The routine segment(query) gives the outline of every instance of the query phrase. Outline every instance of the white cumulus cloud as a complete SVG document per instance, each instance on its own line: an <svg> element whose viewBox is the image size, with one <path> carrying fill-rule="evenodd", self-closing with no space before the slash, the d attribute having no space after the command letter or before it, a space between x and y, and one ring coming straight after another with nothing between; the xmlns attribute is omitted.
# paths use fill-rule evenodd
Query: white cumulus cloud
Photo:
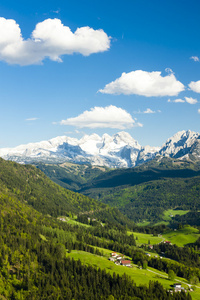
<svg viewBox="0 0 200 300"><path fill-rule="evenodd" d="M188 85L192 91L197 92L195 93L200 93L200 80L195 82L193 81L191 81L189 85Z"/></svg>
<svg viewBox="0 0 200 300"><path fill-rule="evenodd" d="M199 62L199 57L195 56L191 56L190 59L194 60L195 62Z"/></svg>
<svg viewBox="0 0 200 300"><path fill-rule="evenodd" d="M186 102L190 104L196 104L198 102L197 99L195 99L191 97L184 97Z"/></svg>
<svg viewBox="0 0 200 300"><path fill-rule="evenodd" d="M198 109L198 113L200 114L200 109Z"/></svg>
<svg viewBox="0 0 200 300"><path fill-rule="evenodd" d="M88 111L84 111L83 113L78 116L73 118L69 118L60 122L61 125L70 125L75 126L81 128L87 127L88 128L108 128L125 129L130 128L136 126L142 127L143 125L139 123L136 123L135 121L129 113L125 110L121 108L111 105L110 106L104 107L96 107L92 108Z"/></svg>
<svg viewBox="0 0 200 300"><path fill-rule="evenodd" d="M148 72L140 70L136 70L129 73L122 73L121 77L110 83L105 86L104 89L100 89L99 92L107 94L122 94L129 95L133 94L140 95L148 97L156 96L174 96L178 94L185 89L183 84L179 81L176 78L172 73L164 77L161 76L161 72L157 71L152 72Z"/></svg>
<svg viewBox="0 0 200 300"><path fill-rule="evenodd" d="M59 19L47 19L37 24L29 39L25 40L23 39L20 27L15 20L2 18L1 16L0 21L0 60L5 61L10 64L28 65L41 63L46 57L54 61L62 61L60 56L68 54L79 53L85 56L95 53L106 51L110 48L110 38L102 29L96 30L87 26L79 28L73 33L69 27L63 25Z"/></svg>
<svg viewBox="0 0 200 300"><path fill-rule="evenodd" d="M181 99L176 99L174 100L168 99L168 102L181 103L185 103L186 102L190 104L196 104L198 102L197 99L195 99L191 97L185 97L184 96L185 100Z"/></svg>

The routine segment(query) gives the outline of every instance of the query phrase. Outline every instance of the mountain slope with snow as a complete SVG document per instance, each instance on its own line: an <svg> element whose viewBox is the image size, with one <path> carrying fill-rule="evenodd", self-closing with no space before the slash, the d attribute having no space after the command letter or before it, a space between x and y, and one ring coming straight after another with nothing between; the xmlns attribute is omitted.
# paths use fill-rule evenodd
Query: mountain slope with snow
<svg viewBox="0 0 200 300"><path fill-rule="evenodd" d="M55 163L59 163L68 161L75 163L88 163L93 165L97 165L117 168L120 167L133 167L153 159L157 156L169 157L181 159L191 159L200 160L200 134L189 130L187 131L181 131L177 133L172 137L168 139L164 145L160 148L147 146L142 147L139 143L126 132L120 132L112 136L105 134L101 137L97 134L87 135L83 136L80 140L64 136L54 138L48 141L45 141L23 145L13 148L4 148L0 149L0 157L1 157L7 160L11 160L22 163L44 162Z"/></svg>

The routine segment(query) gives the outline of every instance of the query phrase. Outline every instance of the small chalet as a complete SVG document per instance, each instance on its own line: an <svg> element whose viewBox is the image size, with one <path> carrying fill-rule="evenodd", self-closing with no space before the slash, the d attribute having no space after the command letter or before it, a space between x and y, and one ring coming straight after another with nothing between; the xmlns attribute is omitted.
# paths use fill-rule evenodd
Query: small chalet
<svg viewBox="0 0 200 300"><path fill-rule="evenodd" d="M180 291L184 288L182 288L180 283L177 283L173 285L175 293L176 292L182 292Z"/></svg>
<svg viewBox="0 0 200 300"><path fill-rule="evenodd" d="M121 265L129 267L131 267L131 261L129 260L121 260Z"/></svg>
<svg viewBox="0 0 200 300"><path fill-rule="evenodd" d="M171 241L164 241L165 244L167 244L171 245Z"/></svg>
<svg viewBox="0 0 200 300"><path fill-rule="evenodd" d="M112 258L113 257L116 257L118 254L115 252L111 253Z"/></svg>

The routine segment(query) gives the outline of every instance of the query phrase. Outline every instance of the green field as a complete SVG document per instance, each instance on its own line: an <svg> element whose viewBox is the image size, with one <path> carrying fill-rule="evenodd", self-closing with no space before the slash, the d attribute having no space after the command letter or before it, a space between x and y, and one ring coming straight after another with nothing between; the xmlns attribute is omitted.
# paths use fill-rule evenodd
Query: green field
<svg viewBox="0 0 200 300"><path fill-rule="evenodd" d="M180 210L168 209L170 210L166 210L164 213L163 220L166 221L170 221L172 218L173 217L176 215L184 215L188 213L190 211L188 210Z"/></svg>
<svg viewBox="0 0 200 300"><path fill-rule="evenodd" d="M180 229L175 231L171 230L159 236L154 236L151 234L147 234L135 232L127 231L127 235L133 234L136 239L137 237L136 241L137 245L146 244L150 243L152 245L157 244L161 242L166 240L171 241L172 244L176 244L177 246L182 247L187 244L190 243L194 243L200 236L199 230L195 228L188 225L187 225Z"/></svg>
<svg viewBox="0 0 200 300"><path fill-rule="evenodd" d="M176 231L170 231L164 234L163 235L163 239L164 237L166 241L167 240L171 241L172 244L176 244L177 246L182 247L187 244L189 243L193 243L200 237L199 230L193 227L189 226L183 226L185 227Z"/></svg>
<svg viewBox="0 0 200 300"><path fill-rule="evenodd" d="M125 273L138 285L142 284L147 286L150 280L158 281L167 289L171 289L170 285L174 284L174 282L181 281L182 286L183 286L187 289L188 287L185 279L177 277L175 281L170 281L167 274L152 268L146 269L148 270L140 269L135 265L131 268L120 266L115 265L113 262L109 261L107 257L102 256L98 256L87 252L74 250L70 253L67 253L67 256L75 259L76 260L80 259L82 263L87 265L91 265L98 268L104 269L111 274L115 273L121 276ZM200 288L197 287L195 291L191 293L192 299L196 300L200 299ZM100 248L99 248L97 249L105 251L105 255L112 251Z"/></svg>
<svg viewBox="0 0 200 300"><path fill-rule="evenodd" d="M136 238L137 238L136 241L137 245L146 244L150 244L152 245L157 244L163 241L164 240L163 236L154 236L151 234L147 234L135 232L127 231L127 232L128 235L133 234L135 239ZM149 242L150 240L150 243Z"/></svg>

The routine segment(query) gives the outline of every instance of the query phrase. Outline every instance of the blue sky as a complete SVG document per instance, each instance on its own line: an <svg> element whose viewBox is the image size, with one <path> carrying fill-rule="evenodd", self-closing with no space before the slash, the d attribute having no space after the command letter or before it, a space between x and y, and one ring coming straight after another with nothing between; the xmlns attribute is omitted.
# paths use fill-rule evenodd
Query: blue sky
<svg viewBox="0 0 200 300"><path fill-rule="evenodd" d="M151 1L147 0L103 1L90 0L68 1L36 1L29 3L25 1L7 1L0 2L0 97L1 101L0 120L1 131L0 147L11 147L30 142L45 140L61 135L73 136L79 138L84 134L96 133L100 135L104 133L113 134L122 130L129 132L141 145L161 146L169 137L181 130L190 130L199 132L200 116L200 40L199 36L200 20L199 16L200 2L180 0L174 1Z"/></svg>

